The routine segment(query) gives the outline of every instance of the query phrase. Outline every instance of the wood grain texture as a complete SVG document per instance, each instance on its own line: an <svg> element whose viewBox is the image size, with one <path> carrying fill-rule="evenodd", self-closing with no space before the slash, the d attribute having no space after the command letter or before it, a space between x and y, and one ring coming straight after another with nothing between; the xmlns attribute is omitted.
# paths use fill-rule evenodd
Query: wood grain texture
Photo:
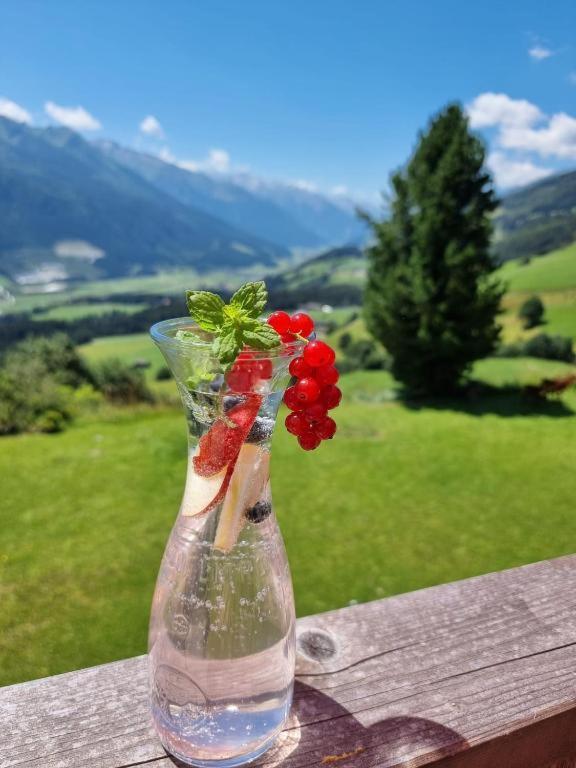
<svg viewBox="0 0 576 768"><path fill-rule="evenodd" d="M281 763L288 768L331 765L358 768L435 765L444 768L575 768L576 745L576 557L567 557L310 617L298 621L298 675L293 716L275 748L256 764L270 768ZM35 766L47 768L116 768L146 764L159 768L172 767L149 725L145 656L50 678L0 689L0 768Z"/></svg>

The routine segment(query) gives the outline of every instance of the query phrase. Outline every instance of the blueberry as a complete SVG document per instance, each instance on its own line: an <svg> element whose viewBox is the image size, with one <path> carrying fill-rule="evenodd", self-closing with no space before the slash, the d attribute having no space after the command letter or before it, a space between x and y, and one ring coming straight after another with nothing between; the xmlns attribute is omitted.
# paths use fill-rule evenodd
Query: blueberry
<svg viewBox="0 0 576 768"><path fill-rule="evenodd" d="M235 406L242 402L243 402L243 398L232 395L228 395L224 397L224 408L225 412L229 411Z"/></svg>
<svg viewBox="0 0 576 768"><path fill-rule="evenodd" d="M245 511L245 515L248 520L253 523L260 523L270 515L272 511L272 507L270 501L259 501L251 508Z"/></svg>
<svg viewBox="0 0 576 768"><path fill-rule="evenodd" d="M248 435L246 441L250 443L259 443L263 441L268 440L271 438L274 425L274 420L266 417L257 417L254 422Z"/></svg>

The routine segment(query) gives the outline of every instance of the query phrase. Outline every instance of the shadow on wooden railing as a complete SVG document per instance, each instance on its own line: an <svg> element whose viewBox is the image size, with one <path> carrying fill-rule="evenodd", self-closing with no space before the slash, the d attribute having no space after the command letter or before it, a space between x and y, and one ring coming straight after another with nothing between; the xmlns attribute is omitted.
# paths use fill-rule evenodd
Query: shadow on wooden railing
<svg viewBox="0 0 576 768"><path fill-rule="evenodd" d="M298 623L298 673L292 717L275 747L255 764L302 768L313 765L360 768L431 765L446 768L576 768L576 743L576 557L566 557L301 619ZM158 742L148 722L145 656L0 689L0 767L42 766L48 768L116 768L149 764L162 768L173 766Z"/></svg>

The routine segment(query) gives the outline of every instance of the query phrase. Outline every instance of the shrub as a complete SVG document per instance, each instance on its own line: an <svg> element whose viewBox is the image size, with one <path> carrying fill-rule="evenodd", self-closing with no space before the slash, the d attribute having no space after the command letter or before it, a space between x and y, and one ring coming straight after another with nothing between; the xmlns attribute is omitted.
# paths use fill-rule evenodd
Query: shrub
<svg viewBox="0 0 576 768"><path fill-rule="evenodd" d="M524 302L519 309L518 316L521 320L525 330L531 329L543 324L545 322L544 318L545 308L543 303L539 296L532 296Z"/></svg>
<svg viewBox="0 0 576 768"><path fill-rule="evenodd" d="M558 335L550 335L541 333L528 340L525 344L525 353L529 356L540 358L570 362L574 361L574 353L572 339Z"/></svg>
<svg viewBox="0 0 576 768"><path fill-rule="evenodd" d="M525 341L503 346L497 351L497 356L510 358L524 356L528 356L543 359L562 361L570 363L574 362L575 357L572 339L558 335L552 335L541 333Z"/></svg>
<svg viewBox="0 0 576 768"><path fill-rule="evenodd" d="M3 360L3 367L13 370L19 369L24 373L32 363L36 367L41 366L44 375L51 375L58 382L69 387L75 388L87 383L93 384L94 380L89 368L75 347L71 339L64 334L60 333L49 337L29 337L10 348L5 354Z"/></svg>
<svg viewBox="0 0 576 768"><path fill-rule="evenodd" d="M1 361L0 374L0 434L12 434L28 431L53 432L61 431L72 418L74 409L73 404L74 387L90 385L91 375L69 338L60 334L49 338L38 337L24 340L10 348Z"/></svg>
<svg viewBox="0 0 576 768"><path fill-rule="evenodd" d="M348 332L344 332L341 336L338 343L339 348L343 351L347 350L352 342L352 335Z"/></svg>
<svg viewBox="0 0 576 768"><path fill-rule="evenodd" d="M388 361L386 355L379 345L370 339L362 339L351 343L346 347L344 359L339 362L339 367L343 372L347 372L355 370L379 370L388 368Z"/></svg>
<svg viewBox="0 0 576 768"><path fill-rule="evenodd" d="M27 371L29 375L23 377L24 369L5 367L0 370L0 434L15 434L27 431L52 432L61 430L72 417L72 389L58 383L53 376L41 371L38 361L32 361Z"/></svg>
<svg viewBox="0 0 576 768"><path fill-rule="evenodd" d="M130 404L144 402L153 402L154 398L147 386L142 371L131 367L116 359L111 359L103 362L95 371L96 385L106 398L112 402L119 404Z"/></svg>
<svg viewBox="0 0 576 768"><path fill-rule="evenodd" d="M155 377L157 381L162 381L171 379L171 374L170 370L167 366L163 366L158 369Z"/></svg>

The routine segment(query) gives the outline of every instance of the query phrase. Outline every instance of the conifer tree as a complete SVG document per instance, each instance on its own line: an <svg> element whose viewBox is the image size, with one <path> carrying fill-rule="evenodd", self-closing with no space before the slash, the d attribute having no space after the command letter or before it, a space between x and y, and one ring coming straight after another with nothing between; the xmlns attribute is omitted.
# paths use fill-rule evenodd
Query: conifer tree
<svg viewBox="0 0 576 768"><path fill-rule="evenodd" d="M376 240L368 252L368 279L365 297L365 315L370 332L385 346L393 361L393 373L411 393L439 395L454 391L474 361L490 354L498 344L500 329L497 320L503 289L494 276L497 265L490 248L492 228L490 215L497 205L490 175L485 167L485 151L482 141L470 132L466 116L459 105L453 103L433 118L426 132L420 135L418 144L406 167L393 175L391 209L387 218L377 221L369 219Z"/></svg>

